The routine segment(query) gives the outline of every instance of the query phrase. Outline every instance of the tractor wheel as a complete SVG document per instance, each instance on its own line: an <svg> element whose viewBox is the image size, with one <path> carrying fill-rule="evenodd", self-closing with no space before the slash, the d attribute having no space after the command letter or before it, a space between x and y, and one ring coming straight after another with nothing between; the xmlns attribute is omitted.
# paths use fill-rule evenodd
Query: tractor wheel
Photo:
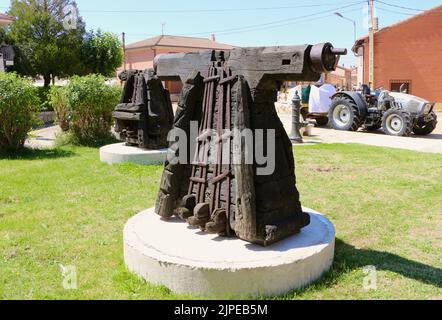
<svg viewBox="0 0 442 320"><path fill-rule="evenodd" d="M418 122L415 126L414 125L413 132L417 135L423 136L431 134L436 128L438 123L437 118L434 114L434 120L430 121L426 123L422 123Z"/></svg>
<svg viewBox="0 0 442 320"><path fill-rule="evenodd" d="M392 136L399 136L406 137L410 136L413 130L413 120L411 115L407 112L403 110L397 109L390 109L384 114L383 119L383 124L382 126L385 133Z"/></svg>
<svg viewBox="0 0 442 320"><path fill-rule="evenodd" d="M307 121L309 114L309 108L307 107L303 107L301 110L301 115L303 119L303 121Z"/></svg>
<svg viewBox="0 0 442 320"><path fill-rule="evenodd" d="M315 118L317 125L317 126L322 127L328 125L329 121L328 117L319 117Z"/></svg>
<svg viewBox="0 0 442 320"><path fill-rule="evenodd" d="M356 104L352 99L345 97L340 97L334 98L329 114L329 122L331 127L337 130L348 131L357 131L361 127L363 120L359 112L359 110Z"/></svg>

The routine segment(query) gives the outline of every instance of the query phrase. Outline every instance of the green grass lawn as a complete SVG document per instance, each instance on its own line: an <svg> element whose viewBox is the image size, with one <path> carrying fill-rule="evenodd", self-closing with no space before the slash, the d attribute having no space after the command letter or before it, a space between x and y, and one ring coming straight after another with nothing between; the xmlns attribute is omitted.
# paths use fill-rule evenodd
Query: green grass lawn
<svg viewBox="0 0 442 320"><path fill-rule="evenodd" d="M111 166L100 163L97 149L89 148L66 147L52 151L28 151L12 160L0 156L0 299L169 299L190 298L175 295L166 288L149 285L126 271L123 260L122 229L127 220L138 212L154 205L162 171L160 166L144 167L130 164ZM337 229L336 261L331 272L310 288L288 294L285 299L442 299L442 156L381 148L353 145L321 145L296 148L298 184L304 205L324 213L333 221ZM63 288L60 264L77 267L79 289L71 292ZM377 290L365 291L363 284L365 275L363 269L367 265L377 266Z"/></svg>

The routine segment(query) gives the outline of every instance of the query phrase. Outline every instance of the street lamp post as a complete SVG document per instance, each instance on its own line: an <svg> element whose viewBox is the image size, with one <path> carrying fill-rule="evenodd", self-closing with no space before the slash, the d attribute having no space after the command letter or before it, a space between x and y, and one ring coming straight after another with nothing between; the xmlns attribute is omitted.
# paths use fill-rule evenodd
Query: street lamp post
<svg viewBox="0 0 442 320"><path fill-rule="evenodd" d="M343 19L347 20L353 23L354 29L354 40L356 43L357 37L357 30L356 21L353 20L344 16L340 13L339 12L335 12L334 14L339 17Z"/></svg>

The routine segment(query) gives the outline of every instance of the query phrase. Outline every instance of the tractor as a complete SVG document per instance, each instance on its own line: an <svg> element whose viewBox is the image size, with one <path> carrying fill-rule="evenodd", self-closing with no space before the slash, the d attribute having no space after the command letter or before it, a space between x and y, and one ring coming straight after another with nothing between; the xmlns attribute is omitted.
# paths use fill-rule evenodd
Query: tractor
<svg viewBox="0 0 442 320"><path fill-rule="evenodd" d="M437 125L437 116L433 110L435 104L415 96L400 92L392 92L378 89L374 95L368 86L363 86L362 92L350 91L339 92L332 97L332 104L329 113L329 123L331 127L337 130L350 131L357 131L361 128L367 131L375 131L382 128L386 135L408 137L413 133L422 136L431 134L435 129Z"/></svg>

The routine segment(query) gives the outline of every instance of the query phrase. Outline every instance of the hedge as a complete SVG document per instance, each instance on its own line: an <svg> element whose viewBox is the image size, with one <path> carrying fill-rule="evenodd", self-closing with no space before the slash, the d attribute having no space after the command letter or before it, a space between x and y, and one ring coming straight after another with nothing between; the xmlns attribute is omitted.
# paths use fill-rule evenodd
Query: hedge
<svg viewBox="0 0 442 320"><path fill-rule="evenodd" d="M121 88L117 86L107 84L103 76L93 74L82 77L74 76L64 88L56 88L51 90L50 97L51 102L58 115L58 121L64 130L69 130L70 135L74 138L73 142L84 145L98 145L111 137L111 129L113 122L112 114L119 101L121 94Z"/></svg>
<svg viewBox="0 0 442 320"><path fill-rule="evenodd" d="M14 73L0 73L0 151L12 149L19 149L23 147L28 133L31 129L35 118L35 113L37 110L40 102L36 90L31 81L25 78L21 77Z"/></svg>

